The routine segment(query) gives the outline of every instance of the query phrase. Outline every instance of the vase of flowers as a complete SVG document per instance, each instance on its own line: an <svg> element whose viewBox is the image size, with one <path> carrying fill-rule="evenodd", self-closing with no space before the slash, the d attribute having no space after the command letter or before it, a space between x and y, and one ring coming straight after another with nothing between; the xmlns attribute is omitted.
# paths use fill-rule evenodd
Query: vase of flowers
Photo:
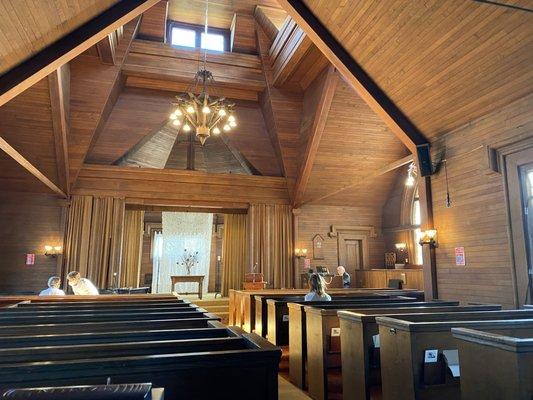
<svg viewBox="0 0 533 400"><path fill-rule="evenodd" d="M184 249L184 253L181 257L181 260L177 262L178 266L180 265L184 267L185 267L187 275L191 275L192 269L193 267L197 266L199 262L198 259L198 251L194 252L190 252L186 249Z"/></svg>

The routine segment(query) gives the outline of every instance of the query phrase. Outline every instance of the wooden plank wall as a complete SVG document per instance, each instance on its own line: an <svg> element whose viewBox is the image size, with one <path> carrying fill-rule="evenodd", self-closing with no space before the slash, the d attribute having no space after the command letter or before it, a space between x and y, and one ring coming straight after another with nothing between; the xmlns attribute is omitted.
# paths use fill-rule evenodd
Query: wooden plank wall
<svg viewBox="0 0 533 400"><path fill-rule="evenodd" d="M57 258L44 256L44 245L50 245L55 246L62 245L63 236L62 219L62 203L56 196L43 194L31 194L8 192L1 191L0 196L0 254L0 294L15 294L21 292L37 292L45 288L49 277L56 274ZM25 265L25 253L35 253L35 265L29 266Z"/></svg>
<svg viewBox="0 0 533 400"><path fill-rule="evenodd" d="M435 143L435 148L446 147L447 153L449 182L452 204L451 208L445 208L445 181L443 171L432 178L433 203L435 227L438 231L439 246L437 250L437 277L439 297L468 301L491 302L499 303L511 307L513 303L513 292L511 276L510 250L503 180L501 174L489 172L486 161L485 145L497 147L512 143L533 136L533 94L510 105L476 120L446 135L441 142ZM466 257L466 267L455 266L454 247L464 246Z"/></svg>
<svg viewBox="0 0 533 400"><path fill-rule="evenodd" d="M298 217L298 235L296 243L296 247L308 249L308 256L311 260L312 267L319 265L328 267L332 273L338 265L337 238L330 238L328 235L331 225L344 226L364 226L373 225L376 229L378 233L378 238L369 238L369 267L383 267L384 261L384 244L383 237L380 232L381 224L381 209L370 207L352 207L308 205L301 208L301 213ZM323 250L324 260L313 260L312 239L316 234L320 234L324 237ZM299 262L297 273L303 266L303 259Z"/></svg>

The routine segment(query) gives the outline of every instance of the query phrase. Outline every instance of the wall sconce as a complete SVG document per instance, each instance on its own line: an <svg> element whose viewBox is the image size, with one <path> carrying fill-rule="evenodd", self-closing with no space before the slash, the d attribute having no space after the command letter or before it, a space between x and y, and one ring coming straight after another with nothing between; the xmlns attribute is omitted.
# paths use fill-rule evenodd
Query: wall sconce
<svg viewBox="0 0 533 400"><path fill-rule="evenodd" d="M308 250L304 248L305 249L301 249L297 248L295 250L295 256L298 258L305 258L307 256L307 252Z"/></svg>
<svg viewBox="0 0 533 400"><path fill-rule="evenodd" d="M407 244L405 243L396 243L395 245L396 249L400 251L401 252L405 251L407 247Z"/></svg>
<svg viewBox="0 0 533 400"><path fill-rule="evenodd" d="M54 246L46 245L45 248L45 256L57 257L57 256L61 254L62 248L61 246Z"/></svg>
<svg viewBox="0 0 533 400"><path fill-rule="evenodd" d="M433 229L430 229L422 232L421 231L421 235L419 243L421 245L427 244L431 247L438 247L437 240L437 230Z"/></svg>

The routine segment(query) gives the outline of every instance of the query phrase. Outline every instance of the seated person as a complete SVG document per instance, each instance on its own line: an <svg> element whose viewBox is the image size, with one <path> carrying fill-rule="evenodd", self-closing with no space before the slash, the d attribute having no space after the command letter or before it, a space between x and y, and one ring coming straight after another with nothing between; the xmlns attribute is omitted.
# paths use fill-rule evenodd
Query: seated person
<svg viewBox="0 0 533 400"><path fill-rule="evenodd" d="M351 278L349 274L346 271L344 266L338 266L337 269L337 274L340 276L342 276L343 282L343 287L345 288L349 288L351 284Z"/></svg>
<svg viewBox="0 0 533 400"><path fill-rule="evenodd" d="M65 294L64 290L59 289L61 283L61 279L60 278L56 276L51 276L47 282L48 288L43 290L39 293L39 296L64 296Z"/></svg>
<svg viewBox="0 0 533 400"><path fill-rule="evenodd" d="M79 271L71 271L67 276L68 283L71 287L75 295L97 295L99 294L98 290L90 280L86 278L81 278Z"/></svg>
<svg viewBox="0 0 533 400"><path fill-rule="evenodd" d="M304 301L331 301L331 296L326 293L325 288L326 290L326 285L323 277L316 273L315 273L310 276L309 282L309 286L310 292L304 296Z"/></svg>

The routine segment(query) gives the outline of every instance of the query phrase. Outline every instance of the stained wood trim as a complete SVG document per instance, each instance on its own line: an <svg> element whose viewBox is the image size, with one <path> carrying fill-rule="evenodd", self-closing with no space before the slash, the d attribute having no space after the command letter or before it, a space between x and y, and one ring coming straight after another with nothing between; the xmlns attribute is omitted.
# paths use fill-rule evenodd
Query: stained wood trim
<svg viewBox="0 0 533 400"><path fill-rule="evenodd" d="M362 231L364 232L368 232L371 238L377 238L377 233L375 227L372 225L365 226L367 225L342 226L338 226L332 225L330 227L330 232L328 232L328 236L332 238L337 237L342 233L357 233Z"/></svg>
<svg viewBox="0 0 533 400"><path fill-rule="evenodd" d="M102 63L106 64L115 65L115 52L118 41L116 31L112 31L114 32L109 33L106 37L98 42L96 46L99 57Z"/></svg>
<svg viewBox="0 0 533 400"><path fill-rule="evenodd" d="M318 48L339 71L350 85L354 88L359 95L413 154L417 154L417 146L423 146L428 144L427 140L419 130L385 93L357 62L345 49L301 0L279 0L279 3L304 31Z"/></svg>
<svg viewBox="0 0 533 400"><path fill-rule="evenodd" d="M13 68L0 77L0 107L4 104L69 61L100 41L110 33L119 28L157 3L160 0L121 0L102 13L39 52L24 62Z"/></svg>
<svg viewBox="0 0 533 400"><path fill-rule="evenodd" d="M413 155L409 155L407 156L388 164L364 177L359 178L354 182L332 192L317 198L308 201L303 204L315 203L340 193L346 190L365 183L371 183L372 179L394 170L404 165L411 163L414 159Z"/></svg>
<svg viewBox="0 0 533 400"><path fill-rule="evenodd" d="M244 205L240 208L209 207L187 206L159 206L155 205L133 204L126 204L126 210L138 210L152 212L185 212L208 213L233 214L247 214L248 206Z"/></svg>
<svg viewBox="0 0 533 400"><path fill-rule="evenodd" d="M48 76L53 128L55 147L56 163L59 182L66 194L68 195L70 191L69 169L68 146L69 123L70 83L70 71L69 64L64 64Z"/></svg>
<svg viewBox="0 0 533 400"><path fill-rule="evenodd" d="M319 101L316 109L310 134L308 138L303 160L300 165L300 169L295 186L295 191L293 203L294 207L298 207L302 201L308 183L324 129L337 85L338 81L337 74L334 67L330 66L325 72L326 76L321 89Z"/></svg>
<svg viewBox="0 0 533 400"><path fill-rule="evenodd" d="M19 164L30 173L38 179L48 187L56 193L64 197L67 197L65 193L50 180L40 171L34 166L30 162L0 136L0 148L16 161Z"/></svg>

